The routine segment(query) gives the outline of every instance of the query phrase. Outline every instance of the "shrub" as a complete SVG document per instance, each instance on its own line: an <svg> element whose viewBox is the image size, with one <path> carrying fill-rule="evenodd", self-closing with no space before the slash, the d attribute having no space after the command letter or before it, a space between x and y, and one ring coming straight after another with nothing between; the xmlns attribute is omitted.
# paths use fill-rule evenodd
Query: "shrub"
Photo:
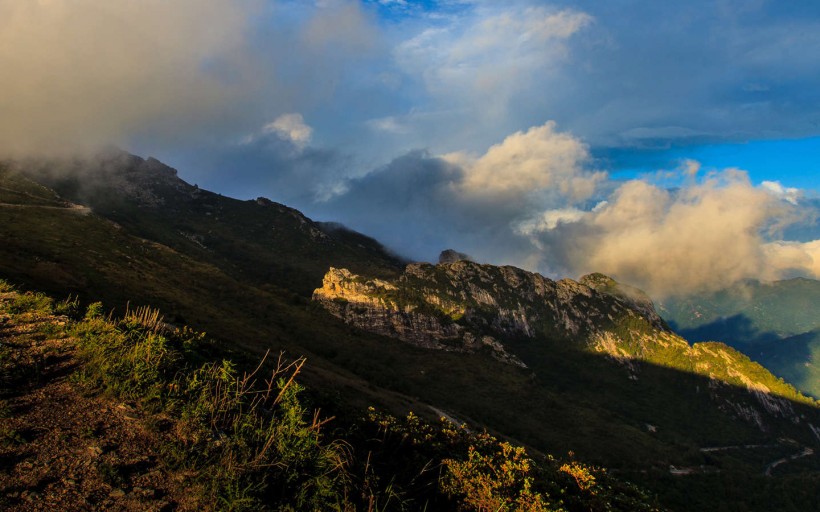
<svg viewBox="0 0 820 512"><path fill-rule="evenodd" d="M493 438L476 438L480 442L469 447L466 460L448 459L443 462L446 468L441 481L442 491L448 496L460 498L464 510L517 511L545 511L558 509L549 507L548 502L542 494L533 490L534 480L532 472L533 463L526 455L526 451L521 447L515 447L506 442L496 443Z"/></svg>
<svg viewBox="0 0 820 512"><path fill-rule="evenodd" d="M384 496L387 490L424 498L425 502L415 503L417 509L427 505L444 510L505 511L655 511L657 507L652 499L637 486L611 478L604 469L589 466L573 461L560 461L550 456L534 460L529 457L525 449L497 439L486 432L472 432L464 425L457 426L442 417L438 424L429 423L412 414L403 420L379 413L371 408L366 422L378 428L381 453L401 455L397 459L401 467L386 465L380 468L381 475L392 475L389 488L378 489L373 494ZM426 495L418 491L427 488Z"/></svg>
<svg viewBox="0 0 820 512"><path fill-rule="evenodd" d="M265 365L265 358L252 373L241 373L234 362L225 359L196 365L201 355L197 349L204 341L205 335L187 328L170 330L156 310L145 308L130 309L122 319L103 318L101 304L90 305L83 320L74 326L73 332L78 339L79 356L84 363L78 373L78 381L122 399L134 400L154 411L163 410L178 419L167 453L175 454L176 462L196 468L208 501L218 508L228 510L257 510L270 503L305 510L341 509L345 507L346 468L349 456L343 442L325 442L321 434L322 420L316 415L310 416L297 397L302 389L295 379L304 362L302 358L287 364L281 355L266 379L256 379Z"/></svg>
<svg viewBox="0 0 820 512"><path fill-rule="evenodd" d="M13 314L30 313L50 314L52 311L53 299L41 293L26 292L16 296L7 307L9 313Z"/></svg>

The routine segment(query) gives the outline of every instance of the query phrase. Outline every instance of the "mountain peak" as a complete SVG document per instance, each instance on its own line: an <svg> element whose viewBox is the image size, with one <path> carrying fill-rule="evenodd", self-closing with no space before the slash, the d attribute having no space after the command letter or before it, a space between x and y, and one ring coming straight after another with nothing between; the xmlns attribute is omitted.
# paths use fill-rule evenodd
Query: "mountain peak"
<svg viewBox="0 0 820 512"><path fill-rule="evenodd" d="M438 263L454 263L463 260L472 261L472 258L468 255L464 253L459 252L452 249L446 249L439 254Z"/></svg>

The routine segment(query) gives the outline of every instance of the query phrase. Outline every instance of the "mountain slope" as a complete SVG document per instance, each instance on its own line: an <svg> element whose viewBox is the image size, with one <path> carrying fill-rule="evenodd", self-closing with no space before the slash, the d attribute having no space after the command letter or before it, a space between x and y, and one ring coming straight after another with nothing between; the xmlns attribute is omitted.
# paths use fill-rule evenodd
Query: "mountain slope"
<svg viewBox="0 0 820 512"><path fill-rule="evenodd" d="M249 511L282 510L468 510L475 509L582 512L601 509L627 512L660 510L654 499L639 488L614 478L603 469L553 457L530 456L525 449L442 419L431 424L410 413L404 420L371 409L348 423L322 417L305 402L297 379L304 359L267 358L243 370L241 361L227 357L202 334L188 327L170 328L157 310L136 307L120 318L103 317L101 303L92 304L80 318L74 301L57 302L42 293L20 293L0 279L0 409L4 420L0 427L0 507L8 511L63 510L226 510Z"/></svg>
<svg viewBox="0 0 820 512"><path fill-rule="evenodd" d="M624 367L630 379L639 380L640 364L645 362L707 377L712 381L711 387L728 384L746 388L758 403L727 403L743 417L751 417L761 429L767 429L763 419L766 413L800 424L802 419L794 413L789 402L778 397L815 407L819 404L804 396L737 351L718 343L689 344L668 329L649 303L614 294L617 283L599 274L586 276L579 282L566 279L556 282L542 276L515 268L483 265L464 260L449 264L410 264L400 278L392 283L378 279L370 280L343 270L331 269L325 277L322 288L315 290L313 298L329 311L349 324L384 335L390 335L417 346L433 349L470 353L485 350L500 361L524 368L537 364L539 357L549 357L552 347L603 354ZM528 356L522 359L515 355L515 347L526 347ZM818 423L807 425L810 434L820 433Z"/></svg>
<svg viewBox="0 0 820 512"><path fill-rule="evenodd" d="M127 228L132 234L155 241L199 260L213 264L237 279L269 283L307 295L330 265L343 265L377 275L395 275L404 264L372 239L346 230L338 225L315 223L296 210L263 198L252 201L240 201L203 190L178 178L175 170L152 158L145 159L113 149L94 158L71 161L31 161L14 164L11 168L52 189L62 198L89 207L97 214Z"/></svg>
<svg viewBox="0 0 820 512"><path fill-rule="evenodd" d="M817 407L733 351L716 344L691 349L671 334L643 296L596 274L580 282L554 282L517 269L460 262L442 266L412 265L404 272L376 243L333 226L319 225L274 206L231 200L177 182L175 176L155 178L149 162L130 167L126 158L126 170L107 169L99 184L78 171L72 176L61 163L60 171L0 172L0 258L0 275L59 295L74 293L88 300L101 299L121 312L128 301L160 307L170 322L194 324L228 346L258 354L270 349L308 357L302 378L327 413L341 417L371 403L403 415L409 408L426 417L450 416L526 444L538 451L561 454L571 451L583 460L609 467L624 478L645 484L672 509L698 510L708 506L717 486L727 488L721 503L742 503L750 509L765 510L768 501L820 490L816 455L776 466L770 478L763 475L772 462L816 446L817 439L807 424L820 425ZM307 297L321 282L329 267L346 268L365 289L356 292L376 302L388 298L412 318L414 312L431 332L452 328L456 336L434 340L447 348L437 350L402 341L398 331L368 332L371 321L346 324ZM66 181L59 195L31 178L50 173ZM384 325L407 325L405 339L425 332L381 310ZM370 306L329 300L355 317ZM111 175L120 177L154 195L149 199L128 185L112 185ZM269 233L281 223L279 242L259 241L255 233ZM84 200L85 188L104 191ZM395 288L380 291L377 280ZM331 237L312 236L311 227Z"/></svg>
<svg viewBox="0 0 820 512"><path fill-rule="evenodd" d="M692 342L711 340L722 341L748 355L807 393L820 398L820 296L820 281L802 278L767 283L748 281L718 292L665 300L659 307L661 314L681 336Z"/></svg>
<svg viewBox="0 0 820 512"><path fill-rule="evenodd" d="M730 347L717 343L690 344L669 331L646 297L597 273L579 281L555 281L511 267L496 267L461 261L449 264L410 264L400 279L387 281L356 275L344 270L330 269L313 300L351 326L400 339L409 344L444 353L487 354L506 364L508 376L494 369L494 386L502 388L497 396L480 395L480 405L468 398L469 390L455 385L437 402L482 418L535 445L552 449L557 438L592 460L605 460L627 473L639 452L654 469L685 475L726 473L751 462L765 469L776 459L770 450L784 450L789 456L807 451L812 462L820 440L817 403ZM436 381L454 370L431 362L421 372ZM687 462L671 462L669 445L688 446ZM770 436L774 431L800 442L798 446ZM529 374L528 379L513 380L509 374ZM527 396L519 403L512 397Z"/></svg>

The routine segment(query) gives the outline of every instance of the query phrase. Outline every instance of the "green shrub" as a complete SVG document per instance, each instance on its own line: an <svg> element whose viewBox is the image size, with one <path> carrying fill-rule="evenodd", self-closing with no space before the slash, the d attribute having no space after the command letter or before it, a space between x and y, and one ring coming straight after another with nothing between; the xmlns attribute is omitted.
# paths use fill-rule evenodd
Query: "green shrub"
<svg viewBox="0 0 820 512"><path fill-rule="evenodd" d="M281 356L269 375L261 384L256 377L265 365L265 360L252 373L241 373L230 359L195 364L202 357L198 349L205 341L205 335L187 328L170 330L156 310L145 308L130 309L122 319L103 318L101 304L90 305L83 320L71 329L78 340L79 355L83 363L77 379L87 385L122 399L133 400L155 411L164 410L177 418L171 445L166 450L177 462L197 469L208 501L225 510L257 510L268 505L289 506L299 510L345 509L347 452L342 442L325 442L321 434L322 421L315 415L311 416L297 398L302 388L294 379L304 363L303 358L287 364Z"/></svg>
<svg viewBox="0 0 820 512"><path fill-rule="evenodd" d="M389 488L382 486L373 489L373 496L384 498L389 490L396 494L416 497L415 503L406 503L403 509L414 510L428 506L441 510L508 511L651 511L659 509L647 494L634 485L611 478L604 469L589 466L573 461L561 461L549 456L535 460L530 458L525 449L497 439L485 432L470 432L465 425L458 426L443 418L436 424L429 423L412 414L401 420L371 409L365 424L377 427L380 457L387 456L388 460L374 461L382 466L376 471L383 476L392 475Z"/></svg>
<svg viewBox="0 0 820 512"><path fill-rule="evenodd" d="M7 307L9 313L13 314L30 313L35 313L48 314L52 313L53 299L41 293L27 292L16 295Z"/></svg>
<svg viewBox="0 0 820 512"><path fill-rule="evenodd" d="M650 499L638 489L610 478L604 470L550 458L534 461L524 449L441 419L438 424L429 423L411 413L404 420L370 410L366 419L354 423L345 435L328 441L322 430L326 421L309 412L299 397L303 389L296 380L305 359L288 362L281 356L271 365L264 360L251 372L243 372L233 360L219 358L203 361L208 347L204 334L186 328L174 329L165 324L157 311L146 308L130 309L122 319L104 318L102 306L95 302L72 328L83 364L78 373L81 382L119 398L131 400L177 419L167 431L167 444L161 448L167 463L194 470L196 491L208 508L223 510L551 510L584 511L653 510ZM114 482L116 473L100 467Z"/></svg>
<svg viewBox="0 0 820 512"><path fill-rule="evenodd" d="M147 405L163 399L163 389L167 381L177 369L181 358L178 352L169 347L168 339L162 334L137 328L131 318L115 321L105 320L100 314L101 306L97 302L89 307L84 320L75 325L73 332L79 341L80 356L84 363L79 373L79 379L94 387L122 398L139 401Z"/></svg>
<svg viewBox="0 0 820 512"><path fill-rule="evenodd" d="M505 442L497 443L489 439L484 439L481 446L471 445L468 449L466 460L448 459L443 461L445 469L441 482L442 492L449 496L459 498L465 509L474 510L515 511L547 511L560 509L550 506L544 495L534 490L533 461L528 458L524 449Z"/></svg>
<svg viewBox="0 0 820 512"><path fill-rule="evenodd" d="M284 365L281 358L263 387L258 386L254 373L239 376L234 364L228 361L207 364L191 373L180 383L179 393L188 398L182 402L177 433L192 453L200 454L198 463L216 469L209 474L207 485L213 495L223 501L229 499L236 506L246 503L252 508L267 500L290 504L300 510L327 510L341 507L347 459L343 444L323 442L320 432L323 422L316 416L309 422L307 412L299 402L298 395L302 389L294 379L305 360Z"/></svg>

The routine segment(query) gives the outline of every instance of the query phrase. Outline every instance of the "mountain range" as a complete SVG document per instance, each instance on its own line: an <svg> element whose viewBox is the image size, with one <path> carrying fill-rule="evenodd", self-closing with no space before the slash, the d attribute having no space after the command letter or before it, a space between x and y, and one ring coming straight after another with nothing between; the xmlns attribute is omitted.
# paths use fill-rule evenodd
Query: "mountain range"
<svg viewBox="0 0 820 512"><path fill-rule="evenodd" d="M720 340L746 354L789 382L805 393L820 398L820 282L811 279L795 278L776 282L744 281L717 292L699 294L665 300L659 307L661 314L679 334L691 342L710 340Z"/></svg>
<svg viewBox="0 0 820 512"><path fill-rule="evenodd" d="M75 295L85 304L100 300L120 315L135 304L158 307L170 323L203 329L227 349L257 356L271 350L308 358L301 377L316 403L345 423L354 411L373 406L400 416L411 410L423 418L447 417L474 430L484 429L536 452L564 455L607 468L614 475L649 489L663 507L675 510L807 510L820 493L820 404L759 364L783 358L751 359L731 346L796 346L788 337L812 332L813 326L779 316L786 330L760 323L753 327L777 333L772 339L703 337L709 342L689 343L704 323L683 321L695 303L666 303L658 310L643 292L600 274L556 281L517 268L478 264L452 251L438 264L407 262L368 237L335 224L315 222L293 209L263 198L244 202L205 191L180 179L175 170L159 162L112 149L92 159L13 161L0 166L0 278L59 296ZM698 309L705 323L716 321Z"/></svg>

